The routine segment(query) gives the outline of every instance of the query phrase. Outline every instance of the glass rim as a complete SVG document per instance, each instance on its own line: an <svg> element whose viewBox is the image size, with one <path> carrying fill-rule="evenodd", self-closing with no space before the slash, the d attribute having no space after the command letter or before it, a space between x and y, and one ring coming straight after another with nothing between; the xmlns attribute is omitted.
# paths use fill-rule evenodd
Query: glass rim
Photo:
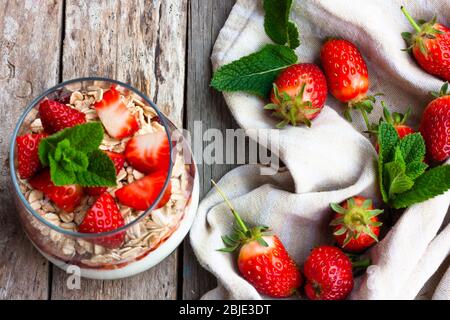
<svg viewBox="0 0 450 320"><path fill-rule="evenodd" d="M163 196L169 184L173 165L172 158L172 152L173 148L169 129L166 121L169 121L152 100L148 98L145 94L130 85L117 80L103 77L82 77L64 81L46 90L28 104L18 121L15 127L11 138L9 151L10 173L14 188L20 200L25 206L29 213L30 213L42 223L52 229L62 234L77 238L97 238L101 237L112 236L125 231L140 221L150 213ZM169 158L169 169L163 187L155 201L141 214L134 220L114 230L100 233L86 233L71 231L60 227L46 220L32 208L30 204L21 191L19 185L14 162L16 139L20 129L26 117L41 100L50 94L63 87L71 84L86 81L103 81L118 85L134 92L154 109L164 128L169 142L169 151L171 156Z"/></svg>

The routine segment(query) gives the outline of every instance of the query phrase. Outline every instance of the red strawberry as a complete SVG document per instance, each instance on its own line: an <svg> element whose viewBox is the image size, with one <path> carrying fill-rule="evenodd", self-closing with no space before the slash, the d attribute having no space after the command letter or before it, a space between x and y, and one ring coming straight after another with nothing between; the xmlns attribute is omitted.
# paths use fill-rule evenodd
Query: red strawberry
<svg viewBox="0 0 450 320"><path fill-rule="evenodd" d="M362 252L378 241L378 237L382 223L379 221L377 216L383 212L384 210L374 209L372 202L372 200L359 196L355 196L339 204L331 204L331 208L336 212L330 225L333 226L335 240L341 248L351 252Z"/></svg>
<svg viewBox="0 0 450 320"><path fill-rule="evenodd" d="M323 246L314 248L304 264L304 274L306 279L305 292L309 299L316 300L342 300L346 298L353 288L353 283L352 264L349 258L338 248L330 246Z"/></svg>
<svg viewBox="0 0 450 320"><path fill-rule="evenodd" d="M125 158L122 154L109 151L104 151L109 157L113 162L116 170L116 174L118 174L121 169L123 168L125 160ZM107 189L107 187L88 187L84 189L86 193L91 196L98 196L104 193Z"/></svg>
<svg viewBox="0 0 450 320"><path fill-rule="evenodd" d="M109 135L114 138L121 139L133 135L139 128L139 124L135 116L131 114L121 97L120 92L113 87L104 93L103 99L94 105L100 119Z"/></svg>
<svg viewBox="0 0 450 320"><path fill-rule="evenodd" d="M67 212L72 212L80 203L82 199L83 195L83 189L81 186L77 185L55 186L51 180L50 174L50 170L45 170L29 180L30 185L34 188L41 191L61 209Z"/></svg>
<svg viewBox="0 0 450 320"><path fill-rule="evenodd" d="M384 119L381 119L380 122L383 121L393 125L398 134L400 139L402 139L406 136L411 134L415 132L412 128L405 124L408 117L410 113L410 108L404 115L400 113L395 112L391 114L391 113L383 101L381 102L383 109ZM378 133L378 125L376 125L372 131L376 134ZM379 149L378 141L375 146L378 153Z"/></svg>
<svg viewBox="0 0 450 320"><path fill-rule="evenodd" d="M439 162L447 160L450 155L450 93L447 92L448 88L448 82L442 88L439 94L436 93L437 98L428 105L424 111L420 127L420 131L425 140L427 148L427 156L433 160Z"/></svg>
<svg viewBox="0 0 450 320"><path fill-rule="evenodd" d="M40 103L39 108L39 113L41 121L46 133L51 134L57 132L66 128L85 123L86 119L85 114L75 109L61 103L57 101L51 100L45 100Z"/></svg>
<svg viewBox="0 0 450 320"><path fill-rule="evenodd" d="M418 64L428 73L439 77L450 82L450 28L436 22L436 18L435 18L428 22L423 22L419 24L414 20L404 7L400 8L410 23L414 28L416 33L412 34L408 32L403 33L402 36L410 46L408 49L412 49L412 52Z"/></svg>
<svg viewBox="0 0 450 320"><path fill-rule="evenodd" d="M150 174L121 188L115 192L115 195L121 204L137 210L147 210L154 202L163 188L167 175L167 171L159 171ZM170 181L160 202L153 208L156 209L163 207L168 201L171 195L171 185Z"/></svg>
<svg viewBox="0 0 450 320"><path fill-rule="evenodd" d="M80 226L78 231L84 233L101 233L116 230L124 225L124 220L120 212L118 207L113 198L110 194L105 192L101 195L87 212ZM117 248L121 246L124 240L125 232L122 231L114 235L90 239L91 242L98 244L111 249Z"/></svg>
<svg viewBox="0 0 450 320"><path fill-rule="evenodd" d="M40 141L48 135L44 134L25 134L27 135L20 136L16 138L17 149L18 157L18 167L19 177L22 179L27 179L31 177L41 168L41 164L39 159L38 150Z"/></svg>
<svg viewBox="0 0 450 320"><path fill-rule="evenodd" d="M161 131L133 137L127 144L125 151L125 155L127 162L137 170L144 173L149 173L161 170L167 171L170 165L170 146L168 138L165 132Z"/></svg>
<svg viewBox="0 0 450 320"><path fill-rule="evenodd" d="M310 127L312 120L317 117L323 108L327 95L327 86L325 77L319 67L313 64L305 63L291 66L282 71L276 80L271 95L272 104L266 105L265 109L273 110L273 114L282 120L277 127L284 127L287 123L295 126L299 123L304 123Z"/></svg>
<svg viewBox="0 0 450 320"><path fill-rule="evenodd" d="M335 98L340 101L348 104L345 114L346 118L351 121L350 110L352 108L360 110L363 116L367 126L369 129L369 123L366 115L372 111L375 100L375 96L367 96L369 85L369 79L368 70L364 59L356 46L352 43L346 40L340 39L330 39L322 46L321 53L321 59L330 91Z"/></svg>
<svg viewBox="0 0 450 320"><path fill-rule="evenodd" d="M272 297L282 298L292 296L301 285L302 280L300 272L295 262L289 255L287 251L277 236L265 236L264 233L269 228L260 226L252 228L248 228L242 220L229 201L217 186L214 181L212 181L232 212L237 222L236 232L233 235L221 237L227 248L219 250L225 252L232 252L240 247L238 262L238 268L242 276L260 293Z"/></svg>

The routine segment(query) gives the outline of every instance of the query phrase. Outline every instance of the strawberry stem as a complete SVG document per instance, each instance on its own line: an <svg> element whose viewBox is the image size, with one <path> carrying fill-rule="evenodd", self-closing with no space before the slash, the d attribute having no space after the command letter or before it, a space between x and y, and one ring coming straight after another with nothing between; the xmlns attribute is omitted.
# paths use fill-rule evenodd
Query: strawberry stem
<svg viewBox="0 0 450 320"><path fill-rule="evenodd" d="M370 124L367 113L364 109L361 109L361 113L365 123L368 130L370 130L371 127Z"/></svg>
<svg viewBox="0 0 450 320"><path fill-rule="evenodd" d="M371 259L370 258L367 258L359 260L355 261L352 261L352 267L355 268L364 268L364 269L368 267L371 263Z"/></svg>
<svg viewBox="0 0 450 320"><path fill-rule="evenodd" d="M235 219L237 223L244 233L247 233L249 230L247 226L246 226L244 222L234 208L231 203L222 191L215 182L214 180L211 180L212 183L216 189L216 190L221 196L224 200L227 205L235 218Z"/></svg>
<svg viewBox="0 0 450 320"><path fill-rule="evenodd" d="M401 8L401 9L403 13L408 20L409 22L413 27L416 31L418 33L420 33L422 30L420 26L417 23L412 17L403 5Z"/></svg>

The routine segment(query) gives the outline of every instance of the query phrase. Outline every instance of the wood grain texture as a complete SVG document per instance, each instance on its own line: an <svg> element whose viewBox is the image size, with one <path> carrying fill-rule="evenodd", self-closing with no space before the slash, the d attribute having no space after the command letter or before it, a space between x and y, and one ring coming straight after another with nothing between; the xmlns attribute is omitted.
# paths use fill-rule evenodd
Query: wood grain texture
<svg viewBox="0 0 450 320"><path fill-rule="evenodd" d="M9 172L8 149L11 135L16 123L27 104L43 90L57 83L58 77L60 27L62 12L62 1L55 0L51 1L41 1L38 6L31 1L2 1L0 13L0 159L1 167L0 186L0 299L46 299L48 292L48 263L34 248L22 232L12 199L12 190Z"/></svg>
<svg viewBox="0 0 450 320"><path fill-rule="evenodd" d="M141 90L157 103L162 110L178 125L182 124L184 94L187 0L121 1L110 0L106 1L98 0L93 1L67 0L65 14L65 36L63 46L63 78L67 79L84 76L105 76L126 82ZM66 274L54 267L51 299L175 299L177 292L177 256L176 252L150 270L134 277L115 281L96 281L82 279L81 290L68 290L66 284Z"/></svg>
<svg viewBox="0 0 450 320"><path fill-rule="evenodd" d="M228 128L236 128L237 126L230 113L220 92L215 91L209 87L212 71L210 58L213 46L219 32L227 18L236 0L213 0L209 1L199 0L191 0L189 13L188 61L186 105L186 124L191 133L194 129L194 121L202 121L204 131L208 128L216 128L224 132ZM183 299L198 299L205 293L216 286L216 280L198 264L188 241L185 241L184 248L183 277ZM211 189L210 179L220 179L224 174L235 166L231 165L214 165L199 164L201 198Z"/></svg>

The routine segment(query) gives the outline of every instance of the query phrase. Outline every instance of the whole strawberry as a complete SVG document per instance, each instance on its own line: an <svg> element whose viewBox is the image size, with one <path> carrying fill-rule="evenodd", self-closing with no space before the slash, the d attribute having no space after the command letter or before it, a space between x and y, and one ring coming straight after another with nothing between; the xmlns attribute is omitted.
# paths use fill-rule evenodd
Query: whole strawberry
<svg viewBox="0 0 450 320"><path fill-rule="evenodd" d="M292 296L300 286L302 281L300 272L296 264L290 256L278 237L265 235L263 234L269 228L260 226L252 228L248 228L223 193L213 182L219 192L229 207L235 218L237 223L236 232L229 236L221 237L227 247L219 250L225 252L232 252L240 248L238 260L238 268L242 276L260 293L272 297L280 298Z"/></svg>
<svg viewBox="0 0 450 320"><path fill-rule="evenodd" d="M369 123L367 114L372 111L375 100L375 96L367 96L369 85L369 77L367 65L357 47L352 43L343 39L330 39L321 47L321 59L331 94L338 100L349 105L345 112L346 118L351 121L350 109L358 109L362 114L367 127L369 128Z"/></svg>
<svg viewBox="0 0 450 320"><path fill-rule="evenodd" d="M439 162L447 160L450 155L450 94L448 91L448 83L445 83L439 93L434 94L438 97L428 105L424 111L419 129L426 143L427 149L427 157L434 161Z"/></svg>
<svg viewBox="0 0 450 320"><path fill-rule="evenodd" d="M55 133L66 128L85 123L86 119L85 114L75 109L61 103L57 101L51 100L45 100L40 103L39 108L39 113L42 124L46 133L51 134Z"/></svg>
<svg viewBox="0 0 450 320"><path fill-rule="evenodd" d="M44 134L25 134L27 135L20 136L16 138L17 149L18 167L18 171L20 179L27 179L35 175L41 167L38 153L39 145L40 141L48 135Z"/></svg>
<svg viewBox="0 0 450 320"><path fill-rule="evenodd" d="M323 246L313 249L310 255L304 263L304 275L306 279L305 292L308 298L312 300L342 300L346 298L352 290L353 284L352 264L349 258L338 248L330 246Z"/></svg>
<svg viewBox="0 0 450 320"><path fill-rule="evenodd" d="M109 193L106 192L101 195L87 212L82 222L79 227L79 232L86 233L102 233L116 230L124 225L124 220L114 199ZM121 246L124 240L125 234L123 231L116 234L108 236L89 239L90 241L108 248L113 249Z"/></svg>
<svg viewBox="0 0 450 320"><path fill-rule="evenodd" d="M324 106L327 95L327 86L325 77L319 67L313 64L305 63L291 66L282 71L276 80L271 95L271 104L266 105L265 109L272 110L274 115L283 121L276 126L280 128L288 124L295 126L300 123L304 123L311 127L311 121L319 115Z"/></svg>
<svg viewBox="0 0 450 320"><path fill-rule="evenodd" d="M402 139L407 136L415 132L411 127L406 124L407 119L412 109L410 109L404 114L399 113L395 112L391 113L383 101L381 103L383 107L383 118L379 122L386 122L392 125L395 129L400 139ZM378 125L375 125L370 132L378 134ZM379 148L378 141L375 146L378 153Z"/></svg>
<svg viewBox="0 0 450 320"><path fill-rule="evenodd" d="M417 62L426 72L439 77L450 82L450 28L436 22L436 17L431 20L431 21L418 24L404 7L401 7L401 9L408 20L415 30L414 34L405 31L402 35L405 40L409 45L408 50L411 50Z"/></svg>
<svg viewBox="0 0 450 320"><path fill-rule="evenodd" d="M330 205L335 212L334 217L330 225L333 226L333 234L336 241L340 247L347 251L354 252L361 252L367 249L375 243L378 242L378 237L382 223L378 219L378 215L382 213L384 210L374 209L372 201L361 196L355 196L339 204L334 203Z"/></svg>

